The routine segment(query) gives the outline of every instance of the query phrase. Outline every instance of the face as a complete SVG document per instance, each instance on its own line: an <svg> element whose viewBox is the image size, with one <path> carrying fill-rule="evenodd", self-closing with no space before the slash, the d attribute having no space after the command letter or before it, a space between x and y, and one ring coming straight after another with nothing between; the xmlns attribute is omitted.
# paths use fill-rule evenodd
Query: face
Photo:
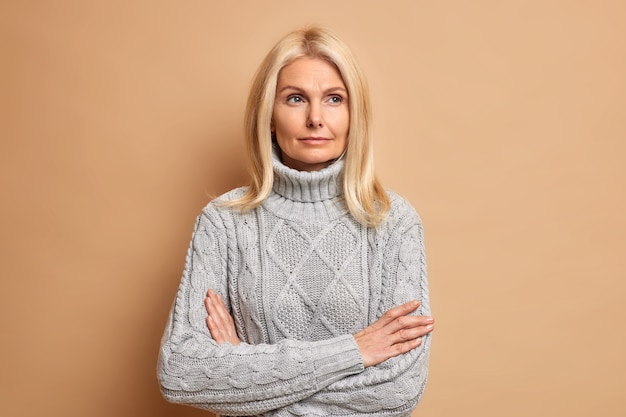
<svg viewBox="0 0 626 417"><path fill-rule="evenodd" d="M322 59L310 58L300 58L283 67L278 78L272 121L272 129L282 153L282 161L288 167L302 171L317 171L327 166L342 154L346 148L350 122L347 90L340 74L334 65Z"/></svg>

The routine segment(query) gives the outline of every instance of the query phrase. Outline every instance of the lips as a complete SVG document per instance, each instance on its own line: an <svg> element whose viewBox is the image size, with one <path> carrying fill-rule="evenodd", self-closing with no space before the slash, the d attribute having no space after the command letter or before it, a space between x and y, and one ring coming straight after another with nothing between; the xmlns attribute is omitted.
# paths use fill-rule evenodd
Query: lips
<svg viewBox="0 0 626 417"><path fill-rule="evenodd" d="M318 143L324 143L329 141L332 140L327 138L321 137L305 137L307 138L302 138L298 140L300 141L313 144Z"/></svg>

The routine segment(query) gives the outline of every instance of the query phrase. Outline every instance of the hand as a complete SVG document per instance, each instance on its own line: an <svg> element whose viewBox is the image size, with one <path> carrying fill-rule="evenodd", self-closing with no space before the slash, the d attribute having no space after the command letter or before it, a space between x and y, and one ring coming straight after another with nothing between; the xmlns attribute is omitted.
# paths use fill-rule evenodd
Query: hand
<svg viewBox="0 0 626 417"><path fill-rule="evenodd" d="M356 341L362 356L364 367L376 365L390 358L407 352L421 345L423 336L429 333L433 330L434 318L425 316L412 316L408 315L419 307L419 301L412 301L393 308L384 313L377 321L354 335Z"/></svg>
<svg viewBox="0 0 626 417"><path fill-rule="evenodd" d="M234 322L225 305L220 295L211 290L209 290L205 299L204 302L208 315L206 319L206 322L212 337L219 344L226 342L236 346L240 341L235 328Z"/></svg>

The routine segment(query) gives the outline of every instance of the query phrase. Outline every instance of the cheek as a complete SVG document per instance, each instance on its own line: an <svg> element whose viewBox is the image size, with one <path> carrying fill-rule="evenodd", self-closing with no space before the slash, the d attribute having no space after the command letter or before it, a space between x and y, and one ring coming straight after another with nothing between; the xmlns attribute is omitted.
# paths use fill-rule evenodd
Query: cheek
<svg viewBox="0 0 626 417"><path fill-rule="evenodd" d="M272 129L276 132L289 132L294 130L297 125L298 121L298 114L293 111L286 111L275 111L272 118Z"/></svg>
<svg viewBox="0 0 626 417"><path fill-rule="evenodd" d="M346 111L340 114L336 115L336 117L334 121L335 126L338 131L337 133L347 134L349 130L350 124L350 118L349 113L350 112Z"/></svg>

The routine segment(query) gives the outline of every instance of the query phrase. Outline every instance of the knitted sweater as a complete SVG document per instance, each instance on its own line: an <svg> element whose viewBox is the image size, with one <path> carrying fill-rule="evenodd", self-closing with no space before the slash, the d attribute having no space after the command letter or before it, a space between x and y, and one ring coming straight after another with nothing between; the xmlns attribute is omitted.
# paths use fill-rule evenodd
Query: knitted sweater
<svg viewBox="0 0 626 417"><path fill-rule="evenodd" d="M274 191L259 208L244 213L219 205L220 201L241 197L245 189L235 189L208 204L197 219L182 279L162 342L157 370L162 392L167 400L206 409L226 416L408 416L422 395L426 382L430 335L425 336L420 347L375 366L365 368L353 335L373 322L391 307L418 298L422 304L415 314L430 315L422 229L419 217L410 205L398 195L390 193L392 207L385 221L377 228L368 228L355 221L347 211L341 195L342 160L317 172L299 172L285 166L274 156ZM203 302L206 293L211 287L222 296L234 319L241 343L235 346L228 343L218 344L212 339L205 322L206 312Z"/></svg>

